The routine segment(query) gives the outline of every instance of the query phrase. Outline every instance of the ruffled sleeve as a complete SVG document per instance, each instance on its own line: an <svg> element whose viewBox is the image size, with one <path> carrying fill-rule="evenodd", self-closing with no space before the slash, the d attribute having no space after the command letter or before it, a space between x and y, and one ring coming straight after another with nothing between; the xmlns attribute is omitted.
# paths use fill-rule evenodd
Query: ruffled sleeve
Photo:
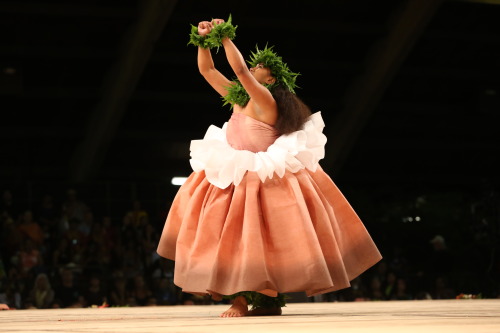
<svg viewBox="0 0 500 333"><path fill-rule="evenodd" d="M327 141L326 137L322 132L325 125L320 112L316 112L308 118L300 130L289 134L280 136L273 144L268 147L267 151L254 153L246 150L236 150L229 145L226 139L227 122L222 128L211 125L208 129L203 139L191 141L190 152L190 162L192 169L196 172L204 170L208 181L212 184L222 189L226 188L232 183L239 184L247 171L256 172L263 183L268 178L272 178L275 173L279 177L283 177L286 170L295 173L305 168L315 172L319 162L325 155L324 147Z"/></svg>

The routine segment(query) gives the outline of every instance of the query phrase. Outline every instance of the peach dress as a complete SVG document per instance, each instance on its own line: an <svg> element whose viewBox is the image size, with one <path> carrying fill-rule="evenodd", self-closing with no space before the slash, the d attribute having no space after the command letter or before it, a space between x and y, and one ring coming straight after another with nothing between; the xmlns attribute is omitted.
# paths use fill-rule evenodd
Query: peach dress
<svg viewBox="0 0 500 333"><path fill-rule="evenodd" d="M188 293L199 294L216 293L230 295L242 291L256 291L274 297L279 293L305 291L308 297L349 287L351 281L381 259L381 255L361 221L348 202L330 178L319 166L318 161L323 158L326 139L322 133L324 125L319 112L312 115L301 130L288 135L278 136L274 127L242 114L234 113L222 129L211 125L203 140L193 140L191 146L191 164L194 171L179 190L170 209L158 247L158 254L175 262L174 283Z"/></svg>

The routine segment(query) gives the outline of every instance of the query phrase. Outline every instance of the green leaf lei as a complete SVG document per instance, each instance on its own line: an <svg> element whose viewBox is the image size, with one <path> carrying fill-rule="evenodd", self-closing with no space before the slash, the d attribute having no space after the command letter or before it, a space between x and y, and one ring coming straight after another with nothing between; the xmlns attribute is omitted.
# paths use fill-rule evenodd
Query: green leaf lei
<svg viewBox="0 0 500 333"><path fill-rule="evenodd" d="M247 104L250 99L250 97L241 83L237 78L234 78L230 86L224 88L228 91L228 94L222 97L223 101L224 101L223 106L230 104L232 110L235 104L239 105L243 107ZM276 84L263 84L266 88L270 89Z"/></svg>
<svg viewBox="0 0 500 333"><path fill-rule="evenodd" d="M230 104L232 110L235 104L239 105L243 107L247 104L250 99L250 97L244 88L239 80L235 78L230 86L224 88L229 92L224 96L222 96L223 102L224 100L223 106Z"/></svg>
<svg viewBox="0 0 500 333"><path fill-rule="evenodd" d="M273 46L269 47L266 45L264 49L260 49L256 45L256 52L252 52L250 58L247 62L253 67L257 66L259 64L263 64L263 66L269 68L273 77L277 80L271 84L263 84L269 90L278 85L283 84L287 87L289 91L295 94L295 90L294 89L298 87L296 84L296 78L301 74L297 73L291 72L287 64L283 62L281 57L276 54L273 50ZM222 97L225 105L230 104L232 109L235 103L243 107L250 101L250 97L242 85L240 81L236 78L229 87L225 87L228 92L228 94Z"/></svg>
<svg viewBox="0 0 500 333"><path fill-rule="evenodd" d="M285 307L286 305L286 298L289 298L283 294L278 293L278 297L271 297L257 292L249 291L245 291L243 292L239 292L235 294L228 296L223 297L229 299L233 299L239 296L244 296L249 304L252 305L252 310L259 308L265 308L270 309L268 308Z"/></svg>
<svg viewBox="0 0 500 333"><path fill-rule="evenodd" d="M237 26L232 26L232 18L230 14L227 21L220 24L215 24L212 30L207 35L203 36L199 35L197 26L191 25L190 39L187 45L191 44L195 46L199 46L206 49L218 48L222 46L222 40L227 37L231 40L235 39L236 33L235 33Z"/></svg>

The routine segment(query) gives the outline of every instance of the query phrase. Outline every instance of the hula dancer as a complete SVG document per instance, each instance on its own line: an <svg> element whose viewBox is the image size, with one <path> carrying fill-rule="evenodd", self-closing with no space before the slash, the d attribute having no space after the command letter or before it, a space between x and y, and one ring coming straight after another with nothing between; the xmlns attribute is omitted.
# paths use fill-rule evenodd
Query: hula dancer
<svg viewBox="0 0 500 333"><path fill-rule="evenodd" d="M220 19L200 22L197 27L192 26L190 43L198 46L198 66L201 74L232 108L232 115L222 128L211 125L204 138L191 141L191 165L194 171L179 190L170 209L158 248L158 254L176 261L174 282L185 292L204 295L210 294L215 301L230 296L233 300L231 308L221 314L222 318L252 315L279 315L285 303L284 293L305 291L308 297L349 287L350 281L380 260L381 256L366 229L348 202L319 164L324 155L325 137L322 133L324 125L320 112L312 114L309 109L295 94L297 73L292 72L275 52L273 47L258 48L250 57L250 70L233 41L236 28L229 17L227 22ZM236 78L230 81L215 68L210 49L222 47Z"/></svg>

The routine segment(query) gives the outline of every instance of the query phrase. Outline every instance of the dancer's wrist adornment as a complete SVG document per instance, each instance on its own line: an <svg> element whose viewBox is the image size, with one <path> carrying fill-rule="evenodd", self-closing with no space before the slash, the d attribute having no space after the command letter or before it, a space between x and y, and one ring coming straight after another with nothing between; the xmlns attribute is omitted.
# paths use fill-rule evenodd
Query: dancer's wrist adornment
<svg viewBox="0 0 500 333"><path fill-rule="evenodd" d="M219 24L215 24L209 33L203 36L199 35L198 31L198 27L191 25L191 29L189 44L207 49L218 48L222 46L222 40L226 38L233 40L236 36L235 32L237 27L232 25L232 18L230 14L228 20Z"/></svg>

